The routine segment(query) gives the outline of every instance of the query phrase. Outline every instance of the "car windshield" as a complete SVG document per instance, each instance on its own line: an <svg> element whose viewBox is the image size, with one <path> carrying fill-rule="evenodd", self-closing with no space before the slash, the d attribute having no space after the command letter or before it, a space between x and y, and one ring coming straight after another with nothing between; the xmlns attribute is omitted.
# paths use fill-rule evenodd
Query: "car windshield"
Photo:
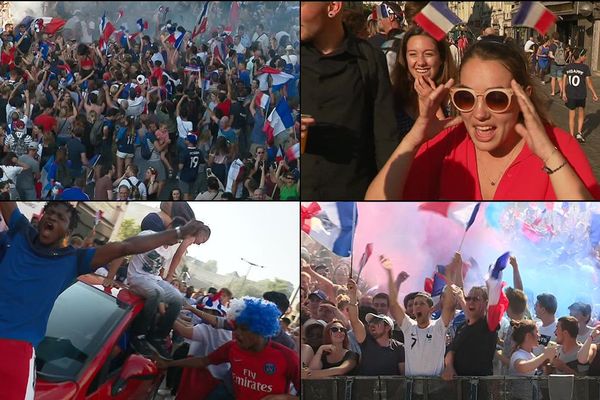
<svg viewBox="0 0 600 400"><path fill-rule="evenodd" d="M56 301L50 316L45 337L36 350L36 368L39 376L45 380L56 381L76 380L84 365L97 354L120 321L131 307L113 297L82 282L76 282L61 294Z"/></svg>

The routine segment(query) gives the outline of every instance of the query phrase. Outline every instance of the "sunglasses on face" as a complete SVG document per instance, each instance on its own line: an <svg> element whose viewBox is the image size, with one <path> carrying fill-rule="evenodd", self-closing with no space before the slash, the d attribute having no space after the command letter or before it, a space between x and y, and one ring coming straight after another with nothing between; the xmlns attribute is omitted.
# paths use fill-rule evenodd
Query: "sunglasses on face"
<svg viewBox="0 0 600 400"><path fill-rule="evenodd" d="M340 327L333 327L329 330L333 333L339 333L337 332L345 333L347 332L346 328Z"/></svg>
<svg viewBox="0 0 600 400"><path fill-rule="evenodd" d="M491 111L497 113L505 112L511 106L512 98L515 92L511 89L505 88L491 88L481 93L469 88L459 88L450 88L451 100L454 106L461 112L470 112L475 108L478 97L483 97L486 107Z"/></svg>

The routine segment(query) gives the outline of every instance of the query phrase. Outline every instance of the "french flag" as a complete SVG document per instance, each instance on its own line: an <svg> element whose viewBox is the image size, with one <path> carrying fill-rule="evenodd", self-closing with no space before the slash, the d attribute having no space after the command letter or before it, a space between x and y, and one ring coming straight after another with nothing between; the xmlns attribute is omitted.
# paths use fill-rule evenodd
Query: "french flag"
<svg viewBox="0 0 600 400"><path fill-rule="evenodd" d="M419 211L428 211L440 214L445 217L451 219L464 227L466 232L473 225L480 209L481 203L475 203L477 204L469 203L447 202L424 202L419 207Z"/></svg>
<svg viewBox="0 0 600 400"><path fill-rule="evenodd" d="M99 40L99 45L102 50L106 50L107 49L107 45L111 36L116 30L112 23L110 22L106 22L105 28L103 30Z"/></svg>
<svg viewBox="0 0 600 400"><path fill-rule="evenodd" d="M105 29L107 24L106 13L105 11L104 13L101 19L100 18L99 27L100 33L103 33Z"/></svg>
<svg viewBox="0 0 600 400"><path fill-rule="evenodd" d="M302 230L322 245L341 257L349 257L351 254L353 238L355 227L358 221L358 214L355 202L336 202L324 203L312 202L301 206L301 224Z"/></svg>
<svg viewBox="0 0 600 400"><path fill-rule="evenodd" d="M197 36L205 32L207 27L208 13L208 7L209 1L206 1L203 7L202 11L200 15L197 23L195 27L194 28L192 35L192 40Z"/></svg>
<svg viewBox="0 0 600 400"><path fill-rule="evenodd" d="M520 2L520 8L511 23L515 26L527 26L536 29L540 34L544 35L555 22L557 17L540 2L534 1L533 2L527 1Z"/></svg>
<svg viewBox="0 0 600 400"><path fill-rule="evenodd" d="M284 153L283 153L281 145L278 148L275 158L276 163L280 163L279 162L284 160Z"/></svg>
<svg viewBox="0 0 600 400"><path fill-rule="evenodd" d="M390 11L385 3L381 3L380 5L376 6L376 15L378 20L381 20L385 18L388 18L390 14Z"/></svg>
<svg viewBox="0 0 600 400"><path fill-rule="evenodd" d="M66 73L66 84L69 85L73 83L74 81L74 76L70 67L68 64L64 64L62 65L58 65L57 68L65 71Z"/></svg>
<svg viewBox="0 0 600 400"><path fill-rule="evenodd" d="M267 110L267 108L269 101L269 95L262 93L264 92L259 92L255 98L255 105L261 107L265 110Z"/></svg>
<svg viewBox="0 0 600 400"><path fill-rule="evenodd" d="M143 21L143 19L141 18L136 21L136 22L138 29L141 32L148 29L148 21Z"/></svg>
<svg viewBox="0 0 600 400"><path fill-rule="evenodd" d="M178 30L176 30L176 31L169 35L168 40L176 49L180 49L182 42L183 44L184 33Z"/></svg>
<svg viewBox="0 0 600 400"><path fill-rule="evenodd" d="M294 78L294 76L271 67L262 67L258 72L257 78L260 83L260 87L267 87L267 82L268 76L272 76L272 86L274 87L283 85L289 81L289 80Z"/></svg>
<svg viewBox="0 0 600 400"><path fill-rule="evenodd" d="M503 290L505 284L502 280L502 273L509 263L511 252L506 252L497 259L495 265L490 267L490 275L486 282L488 290L488 307L487 314L488 329L492 332L496 330L508 306L509 302Z"/></svg>
<svg viewBox="0 0 600 400"><path fill-rule="evenodd" d="M290 162L296 160L300 158L300 145L301 144L297 143L292 146L286 150L286 157L289 163Z"/></svg>
<svg viewBox="0 0 600 400"><path fill-rule="evenodd" d="M51 35L55 34L65 26L66 20L60 18L48 17L42 17L34 20L34 28L36 32L43 32Z"/></svg>
<svg viewBox="0 0 600 400"><path fill-rule="evenodd" d="M274 137L283 132L294 125L293 117L287 101L284 97L281 97L278 103L265 122L263 130L267 135L268 142L271 142Z"/></svg>
<svg viewBox="0 0 600 400"><path fill-rule="evenodd" d="M368 243L365 247L365 249L363 253L359 262L358 270L358 274L357 281L360 276L362 271L369 259L373 252L373 243ZM293 146L299 146L299 144L298 143Z"/></svg>
<svg viewBox="0 0 600 400"><path fill-rule="evenodd" d="M414 21L419 25L434 38L438 41L442 40L448 32L450 32L454 26L462 23L462 20L457 16L446 6L445 2L431 1L414 17Z"/></svg>

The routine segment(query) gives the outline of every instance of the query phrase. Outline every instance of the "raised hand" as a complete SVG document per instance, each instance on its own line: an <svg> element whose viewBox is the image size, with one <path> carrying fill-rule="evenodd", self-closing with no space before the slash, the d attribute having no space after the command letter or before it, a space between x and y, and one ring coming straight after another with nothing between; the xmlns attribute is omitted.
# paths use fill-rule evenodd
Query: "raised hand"
<svg viewBox="0 0 600 400"><path fill-rule="evenodd" d="M397 281L401 284L405 282L409 277L409 274L406 272L405 271L401 271L398 275L397 277Z"/></svg>
<svg viewBox="0 0 600 400"><path fill-rule="evenodd" d="M535 155L545 162L550 158L555 150L554 146L547 134L542 121L537 113L531 100L520 85L514 79L510 82L519 106L523 115L524 123L516 123L515 130L520 136L524 138L528 146Z"/></svg>
<svg viewBox="0 0 600 400"><path fill-rule="evenodd" d="M459 124L463 120L460 116L453 118L449 118L442 120L438 120L437 113L442 103L447 98L450 88L455 84L452 78L445 84L437 86L429 77L419 77L415 81L414 87L419 97L419 115L415 124L409 133L406 137L414 147L420 147L420 145L429 140L448 127Z"/></svg>
<svg viewBox="0 0 600 400"><path fill-rule="evenodd" d="M515 256L510 256L509 261L510 265L514 268L518 268L518 265L517 260Z"/></svg>
<svg viewBox="0 0 600 400"><path fill-rule="evenodd" d="M391 271L393 267L393 266L390 259L383 255L380 255L379 259L380 263L381 266L386 270Z"/></svg>

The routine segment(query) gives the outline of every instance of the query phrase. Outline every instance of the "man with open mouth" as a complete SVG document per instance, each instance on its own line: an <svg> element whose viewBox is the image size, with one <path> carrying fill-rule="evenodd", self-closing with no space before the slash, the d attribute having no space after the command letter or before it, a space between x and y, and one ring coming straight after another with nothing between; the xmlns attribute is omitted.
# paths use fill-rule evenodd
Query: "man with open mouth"
<svg viewBox="0 0 600 400"><path fill-rule="evenodd" d="M77 276L89 273L117 258L149 251L163 245L172 245L183 239L197 236L206 226L200 222L193 220L181 227L143 236L132 237L120 242L113 242L97 247L78 249L66 244L71 234L80 221L77 210L68 202L50 202L43 208L43 215L36 230L19 210L15 202L0 202L0 211L8 226L8 231L0 233L0 270L2 274L0 281L0 359L5 360L0 366L0 385L3 399L33 399L35 383L35 348L44 337L49 317L57 297L73 283Z"/></svg>

